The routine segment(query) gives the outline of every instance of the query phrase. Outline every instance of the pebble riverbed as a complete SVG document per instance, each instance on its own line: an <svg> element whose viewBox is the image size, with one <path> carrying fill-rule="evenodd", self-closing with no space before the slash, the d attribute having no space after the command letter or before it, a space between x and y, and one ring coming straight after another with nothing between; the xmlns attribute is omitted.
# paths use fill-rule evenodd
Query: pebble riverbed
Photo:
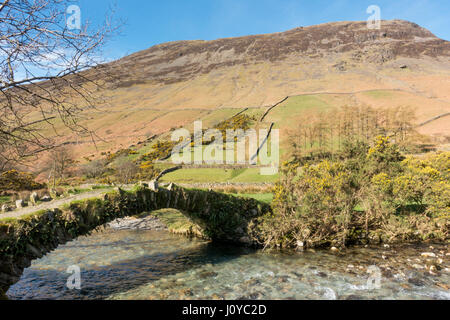
<svg viewBox="0 0 450 320"><path fill-rule="evenodd" d="M450 299L449 249L444 245L415 245L368 248L353 248L340 252L323 251L289 252L270 252L212 244L206 241L171 234L164 230L132 230L107 228L86 237L82 237L63 246L39 260L34 261L31 267L25 270L21 280L9 289L7 296L11 299L209 299L330 299ZM67 273L68 267L79 266L81 273L81 289L68 289L66 283L71 274Z"/></svg>

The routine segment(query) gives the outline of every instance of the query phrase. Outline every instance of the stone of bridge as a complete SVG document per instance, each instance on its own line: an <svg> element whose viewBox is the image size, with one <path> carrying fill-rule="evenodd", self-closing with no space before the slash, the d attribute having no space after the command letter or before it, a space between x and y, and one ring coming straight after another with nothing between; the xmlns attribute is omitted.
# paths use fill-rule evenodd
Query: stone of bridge
<svg viewBox="0 0 450 320"><path fill-rule="evenodd" d="M10 286L19 280L25 268L31 265L32 260L37 259L54 250L60 245L86 234L98 227L116 219L165 208L178 209L194 223L202 228L204 237L216 241L247 245L256 244L258 240L252 228L256 225L257 218L271 211L270 206L266 204L253 199L240 198L211 191L187 189L171 184L169 189L159 188L156 182L148 188L140 186L129 192L119 189L98 198L75 202L64 208L44 211L14 220L0 220L0 296L6 292Z"/></svg>

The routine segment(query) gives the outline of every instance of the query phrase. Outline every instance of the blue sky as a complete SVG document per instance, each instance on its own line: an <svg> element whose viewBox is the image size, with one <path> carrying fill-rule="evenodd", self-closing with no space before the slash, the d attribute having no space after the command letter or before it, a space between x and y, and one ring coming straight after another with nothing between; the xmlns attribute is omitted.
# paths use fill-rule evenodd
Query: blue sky
<svg viewBox="0 0 450 320"><path fill-rule="evenodd" d="M79 0L73 2L80 6L83 20L87 19L93 23L99 22L111 6L115 9L115 16L125 20L122 30L122 34L109 43L104 54L110 59L117 58L167 41L200 39L207 40L229 37L285 31L300 26L306 26L335 21L367 20L369 16L366 12L368 5L378 5L381 9L381 18L386 20L391 19L402 19L412 21L430 30L440 38L450 40L450 0L328 0L139 0Z"/></svg>

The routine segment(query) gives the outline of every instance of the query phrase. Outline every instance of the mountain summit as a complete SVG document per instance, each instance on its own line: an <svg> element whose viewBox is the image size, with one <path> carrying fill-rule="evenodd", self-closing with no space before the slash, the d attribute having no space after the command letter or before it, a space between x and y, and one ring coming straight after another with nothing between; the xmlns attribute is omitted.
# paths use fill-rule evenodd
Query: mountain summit
<svg viewBox="0 0 450 320"><path fill-rule="evenodd" d="M284 32L270 34L221 39L210 41L180 41L161 44L131 55L112 64L113 69L123 73L124 81L116 85L121 86L128 86L134 83L143 83L148 82L168 84L189 80L204 74L226 67L265 63L277 63L294 60L329 59L338 61L341 56L348 54L349 62L383 64L399 58L450 57L450 42L439 39L429 31L413 23L401 20L383 21L381 30L368 30L366 22L344 22L330 23L307 27L300 27ZM343 69L342 64L338 64L338 69Z"/></svg>

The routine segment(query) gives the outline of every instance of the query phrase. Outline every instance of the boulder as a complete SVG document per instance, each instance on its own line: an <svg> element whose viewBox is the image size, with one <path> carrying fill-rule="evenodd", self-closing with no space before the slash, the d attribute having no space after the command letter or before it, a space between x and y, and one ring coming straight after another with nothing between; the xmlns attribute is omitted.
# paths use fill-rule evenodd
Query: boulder
<svg viewBox="0 0 450 320"><path fill-rule="evenodd" d="M11 209L7 204L4 204L3 206L2 204L1 211L4 213L11 211Z"/></svg>
<svg viewBox="0 0 450 320"><path fill-rule="evenodd" d="M176 185L172 183L171 182L167 188L170 192L171 191L175 190Z"/></svg>
<svg viewBox="0 0 450 320"><path fill-rule="evenodd" d="M30 196L30 200L31 204L35 206L39 200L39 197L37 193L35 192L33 192Z"/></svg>
<svg viewBox="0 0 450 320"><path fill-rule="evenodd" d="M244 236L240 238L239 241L242 244L248 245L249 246L253 244L253 243L250 237L248 236Z"/></svg>
<svg viewBox="0 0 450 320"><path fill-rule="evenodd" d="M39 199L43 202L48 202L52 201L52 198L48 195L44 195L46 196L42 197L42 199Z"/></svg>
<svg viewBox="0 0 450 320"><path fill-rule="evenodd" d="M18 209L22 209L20 208L26 207L26 204L24 200L20 199L15 202L17 210Z"/></svg>
<svg viewBox="0 0 450 320"><path fill-rule="evenodd" d="M149 182L148 185L149 189L153 191L158 191L159 185L158 187L158 182L155 180L153 180Z"/></svg>

